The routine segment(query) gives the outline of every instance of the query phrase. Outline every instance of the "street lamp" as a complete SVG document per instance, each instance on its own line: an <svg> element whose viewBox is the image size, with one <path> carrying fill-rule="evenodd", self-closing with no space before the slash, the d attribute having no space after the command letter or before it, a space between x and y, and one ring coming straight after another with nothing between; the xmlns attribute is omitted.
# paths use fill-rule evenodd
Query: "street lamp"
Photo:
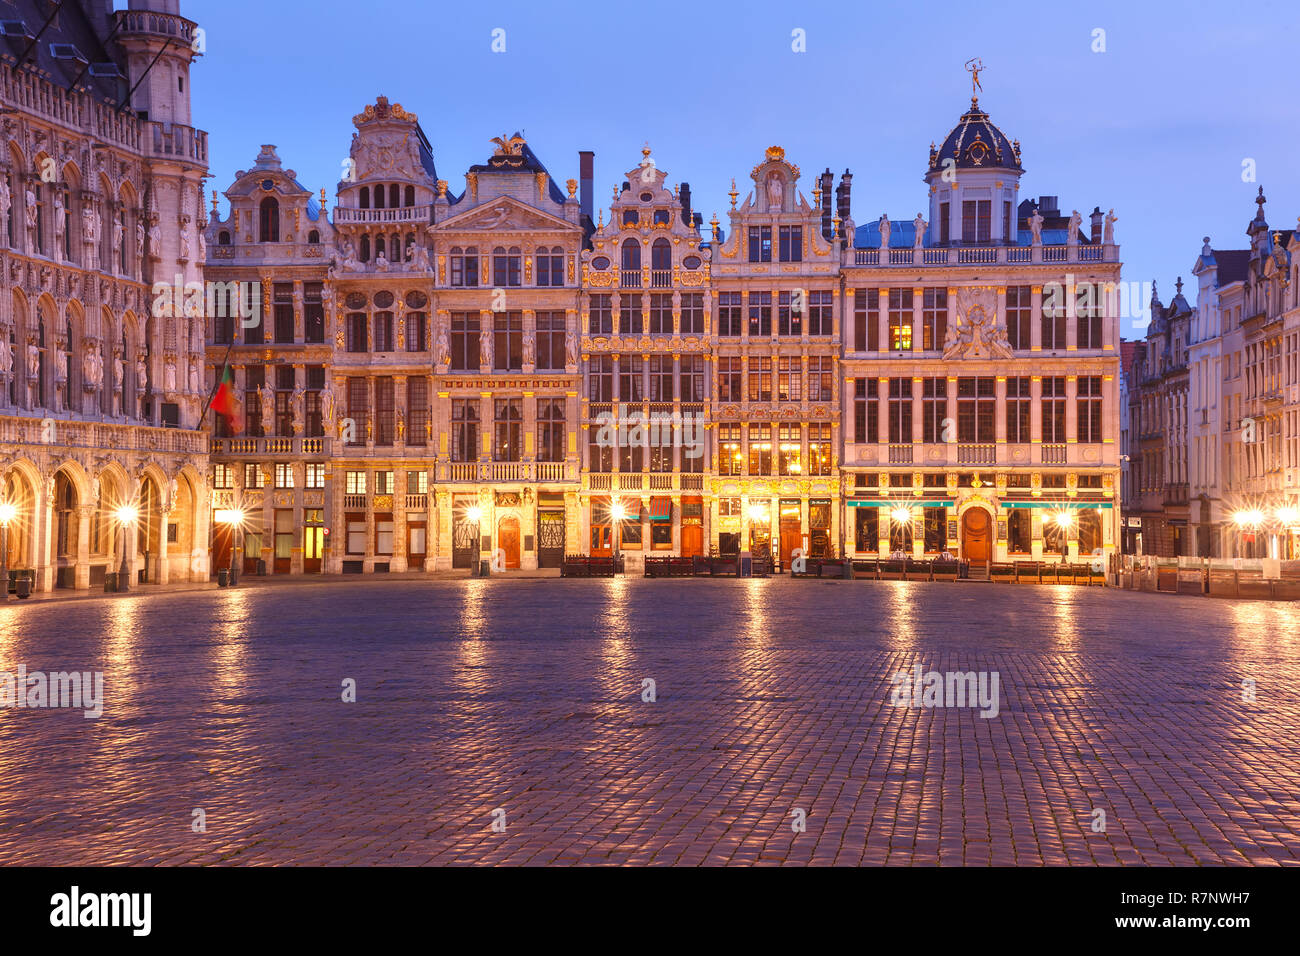
<svg viewBox="0 0 1300 956"><path fill-rule="evenodd" d="M227 525L229 529L230 541L230 564L227 581L229 586L235 586L237 582L237 570L236 565L237 543L236 535L237 531L242 525L244 516L242 511L238 509L219 509L214 512L214 518L217 523Z"/></svg>
<svg viewBox="0 0 1300 956"><path fill-rule="evenodd" d="M477 504L466 508L465 517L475 525L475 554L473 576L481 576L481 524L482 510Z"/></svg>
<svg viewBox="0 0 1300 956"><path fill-rule="evenodd" d="M127 540L126 536L129 528L133 526L138 517L138 508L134 505L127 504L119 507L114 514L122 530L122 558L119 573L119 591L129 591L129 573L127 561Z"/></svg>
<svg viewBox="0 0 1300 956"><path fill-rule="evenodd" d="M7 538L8 525L17 516L17 510L14 504L7 502L0 502L0 602L7 601L8 597Z"/></svg>
<svg viewBox="0 0 1300 956"><path fill-rule="evenodd" d="M627 516L627 509L621 500L615 499L610 507L610 514L613 536L613 547L615 571L617 571L621 540L621 525Z"/></svg>
<svg viewBox="0 0 1300 956"><path fill-rule="evenodd" d="M1074 523L1074 512L1069 509L1062 508L1052 515L1051 519L1060 531L1062 535L1062 551L1061 563L1065 564L1068 560L1068 534Z"/></svg>

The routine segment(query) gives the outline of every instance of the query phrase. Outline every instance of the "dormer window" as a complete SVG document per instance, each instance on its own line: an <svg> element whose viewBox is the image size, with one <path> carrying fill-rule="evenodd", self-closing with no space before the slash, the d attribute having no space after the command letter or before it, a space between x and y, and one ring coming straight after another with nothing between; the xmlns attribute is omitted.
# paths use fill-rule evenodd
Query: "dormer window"
<svg viewBox="0 0 1300 956"><path fill-rule="evenodd" d="M653 223L659 225L668 225L671 219L671 215L670 211L663 209L655 210L653 216Z"/></svg>
<svg viewBox="0 0 1300 956"><path fill-rule="evenodd" d="M653 201L653 194L649 192L644 192L640 194L639 199L642 203L649 203Z"/></svg>
<svg viewBox="0 0 1300 956"><path fill-rule="evenodd" d="M637 210L631 209L623 211L623 223L625 226L630 225L637 225L639 221L639 214Z"/></svg>
<svg viewBox="0 0 1300 956"><path fill-rule="evenodd" d="M278 201L272 197L267 197L262 200L259 209L259 242L280 242L279 225L279 208Z"/></svg>
<svg viewBox="0 0 1300 956"><path fill-rule="evenodd" d="M231 245L231 235L229 231L223 230L218 233L218 245L223 246L227 246Z"/></svg>
<svg viewBox="0 0 1300 956"><path fill-rule="evenodd" d="M320 244L320 233L316 230L310 230L308 237L308 244Z"/></svg>

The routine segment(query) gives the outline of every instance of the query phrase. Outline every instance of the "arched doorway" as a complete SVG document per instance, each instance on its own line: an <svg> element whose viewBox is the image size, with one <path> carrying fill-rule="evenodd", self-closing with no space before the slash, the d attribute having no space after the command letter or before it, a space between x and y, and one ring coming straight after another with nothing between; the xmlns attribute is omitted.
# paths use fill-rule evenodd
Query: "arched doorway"
<svg viewBox="0 0 1300 956"><path fill-rule="evenodd" d="M502 517L498 525L498 547L504 554L504 564L506 569L518 569L520 565L520 530L518 518L512 516Z"/></svg>
<svg viewBox="0 0 1300 956"><path fill-rule="evenodd" d="M56 569L55 574L55 588L74 588L79 539L78 500L76 487L65 472L59 471L55 478L54 511L54 542Z"/></svg>
<svg viewBox="0 0 1300 956"><path fill-rule="evenodd" d="M992 520L989 512L979 507L970 507L963 516L961 528L962 532L961 539L962 558L974 564L988 563L991 559Z"/></svg>
<svg viewBox="0 0 1300 956"><path fill-rule="evenodd" d="M34 541L35 498L31 484L20 470L15 469L9 471L0 484L0 502L12 505L14 509L14 516L8 523L4 536L5 566L11 576L15 570L30 571L33 565L32 549Z"/></svg>
<svg viewBox="0 0 1300 956"><path fill-rule="evenodd" d="M139 580L143 583L155 583L159 581L159 561L161 534L165 533L161 508L161 496L158 486L152 478L146 477L142 483L138 505L138 514L136 523L138 566L140 570Z"/></svg>

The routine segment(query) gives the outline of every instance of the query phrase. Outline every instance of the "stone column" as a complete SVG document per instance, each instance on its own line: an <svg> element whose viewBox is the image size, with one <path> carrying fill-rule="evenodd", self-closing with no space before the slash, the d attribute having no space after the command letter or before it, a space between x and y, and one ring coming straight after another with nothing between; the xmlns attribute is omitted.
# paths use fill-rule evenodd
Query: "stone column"
<svg viewBox="0 0 1300 956"><path fill-rule="evenodd" d="M924 292L923 288L913 288L912 293L913 298L912 321L912 351L921 351L924 345L923 330L923 314ZM936 343L937 349L943 343Z"/></svg>
<svg viewBox="0 0 1300 956"><path fill-rule="evenodd" d="M54 551L53 530L54 479L51 477L44 480L44 489L38 485L34 490L33 555L34 582L33 591L49 592L53 590L55 580L53 555Z"/></svg>
<svg viewBox="0 0 1300 956"><path fill-rule="evenodd" d="M74 581L74 588L81 590L89 588L90 568L90 523L96 509L95 505L83 505L77 509L78 525L77 551Z"/></svg>
<svg viewBox="0 0 1300 956"><path fill-rule="evenodd" d="M1032 376L1030 390L1031 412L1030 437L1033 444L1041 444L1043 436L1042 427L1042 409L1041 405L1042 387L1042 381L1041 376ZM1039 462L1032 462L1032 464L1039 464Z"/></svg>
<svg viewBox="0 0 1300 956"><path fill-rule="evenodd" d="M889 378L880 376L877 381L878 425L879 431L878 444L887 446L891 439L889 431L888 405L889 395ZM887 462L887 450L881 456L880 461Z"/></svg>
<svg viewBox="0 0 1300 956"><path fill-rule="evenodd" d="M946 405L945 416L951 425L950 436L955 440L948 443L945 452L945 460L949 466L956 464L955 442L957 435L957 377L949 376L946 380Z"/></svg>
<svg viewBox="0 0 1300 956"><path fill-rule="evenodd" d="M1001 446L1007 442L1007 423L1006 418L1007 396L1007 378L999 374L996 378L995 387L996 400L995 425L995 440ZM1003 453L999 451L999 458Z"/></svg>
<svg viewBox="0 0 1300 956"><path fill-rule="evenodd" d="M159 508L160 522L158 552L156 557L157 567L157 583L161 585L169 583L170 579L170 571L168 553L168 535L170 519L174 505L172 501L167 501Z"/></svg>
<svg viewBox="0 0 1300 956"><path fill-rule="evenodd" d="M889 327L888 321L889 309L889 291L888 287L878 289L877 325L879 338L879 353L886 353L890 352Z"/></svg>
<svg viewBox="0 0 1300 956"><path fill-rule="evenodd" d="M1031 351L1042 351L1042 286L1035 285L1031 290L1031 314L1030 345Z"/></svg>
<svg viewBox="0 0 1300 956"><path fill-rule="evenodd" d="M1066 443L1077 443L1077 376L1071 374L1066 377Z"/></svg>
<svg viewBox="0 0 1300 956"><path fill-rule="evenodd" d="M428 556L425 567L429 570L447 571L452 569L452 538L453 518L450 493L440 490L435 493L431 491L430 495L431 499L436 499L436 515L431 515L429 532L435 540L428 546Z"/></svg>
<svg viewBox="0 0 1300 956"><path fill-rule="evenodd" d="M919 377L912 377L912 441L915 446L924 442L923 413L923 379Z"/></svg>
<svg viewBox="0 0 1300 956"><path fill-rule="evenodd" d="M1064 289L1066 314L1066 336L1065 351L1075 351L1077 347L1077 330L1078 326L1077 305L1077 288L1072 281Z"/></svg>

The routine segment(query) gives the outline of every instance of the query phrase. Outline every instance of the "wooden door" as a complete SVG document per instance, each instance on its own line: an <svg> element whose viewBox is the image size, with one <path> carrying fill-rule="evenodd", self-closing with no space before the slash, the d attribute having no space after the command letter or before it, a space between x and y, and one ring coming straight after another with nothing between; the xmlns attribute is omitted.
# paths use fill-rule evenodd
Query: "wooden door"
<svg viewBox="0 0 1300 956"><path fill-rule="evenodd" d="M497 547L504 552L504 562L506 569L518 569L520 565L520 536L518 519L514 517L506 517L499 522Z"/></svg>
<svg viewBox="0 0 1300 956"><path fill-rule="evenodd" d="M702 526L698 524L684 524L681 529L681 556L687 557L703 556L703 545Z"/></svg>
<svg viewBox="0 0 1300 956"><path fill-rule="evenodd" d="M423 570L427 550L426 522L410 522L407 526L407 546L408 568L414 570Z"/></svg>
<svg viewBox="0 0 1300 956"><path fill-rule="evenodd" d="M991 520L988 512L978 507L972 507L963 515L962 528L962 558L976 564L987 563L991 557Z"/></svg>
<svg viewBox="0 0 1300 956"><path fill-rule="evenodd" d="M538 565L542 568L557 568L562 565L566 540L565 515L564 511L538 511Z"/></svg>

